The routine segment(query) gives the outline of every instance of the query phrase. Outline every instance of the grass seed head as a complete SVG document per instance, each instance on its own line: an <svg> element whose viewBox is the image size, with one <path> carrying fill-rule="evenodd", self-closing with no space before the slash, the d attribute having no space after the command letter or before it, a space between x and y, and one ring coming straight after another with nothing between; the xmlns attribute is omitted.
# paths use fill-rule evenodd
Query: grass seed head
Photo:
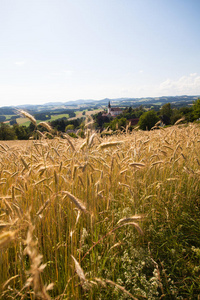
<svg viewBox="0 0 200 300"><path fill-rule="evenodd" d="M8 244L15 239L17 231L7 231L5 232L0 235L0 248L4 247Z"/></svg>
<svg viewBox="0 0 200 300"><path fill-rule="evenodd" d="M37 125L39 125L45 128L50 132L53 132L53 130L51 126L46 122L41 122Z"/></svg>
<svg viewBox="0 0 200 300"><path fill-rule="evenodd" d="M82 200L80 200L73 195L67 191L63 191L63 192L66 196L64 197L68 196L72 201L79 209L85 213L87 212L86 208L82 202L80 201Z"/></svg>
<svg viewBox="0 0 200 300"><path fill-rule="evenodd" d="M33 117L35 116L33 116L27 112L23 110L18 110L19 113L23 115L27 118L36 126L37 126L37 122L35 118Z"/></svg>

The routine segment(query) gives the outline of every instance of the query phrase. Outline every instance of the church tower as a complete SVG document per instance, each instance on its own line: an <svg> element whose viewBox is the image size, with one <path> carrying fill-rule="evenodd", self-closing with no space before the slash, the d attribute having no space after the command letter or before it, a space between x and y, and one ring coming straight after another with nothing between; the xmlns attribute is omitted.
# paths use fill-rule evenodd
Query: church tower
<svg viewBox="0 0 200 300"><path fill-rule="evenodd" d="M108 114L112 113L111 112L111 107L110 102L109 100L108 107Z"/></svg>

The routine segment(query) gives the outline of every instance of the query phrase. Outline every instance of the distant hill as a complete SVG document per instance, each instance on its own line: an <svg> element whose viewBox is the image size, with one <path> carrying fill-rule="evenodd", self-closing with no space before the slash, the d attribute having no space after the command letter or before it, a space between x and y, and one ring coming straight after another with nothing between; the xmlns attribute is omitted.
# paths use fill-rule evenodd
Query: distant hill
<svg viewBox="0 0 200 300"><path fill-rule="evenodd" d="M190 96L184 95L182 96L167 96L157 97L137 98L117 98L113 99L107 98L99 100L94 100L90 99L84 100L83 99L72 101L62 102L64 103L58 102L50 102L43 105L44 106L66 106L77 106L77 107L90 105L89 106L103 105L107 105L109 101L111 101L113 105L124 106L130 106L134 105L135 106L139 105L163 103L164 104L169 102L172 103L182 102L188 104L186 103L191 103L195 100L200 96Z"/></svg>
<svg viewBox="0 0 200 300"><path fill-rule="evenodd" d="M112 106L119 106L123 107L132 106L146 105L150 106L153 105L157 105L161 106L166 103L171 103L175 105L182 106L186 106L192 104L195 100L199 98L200 96L196 95L192 96L182 95L184 96L167 96L157 97L135 98L119 98L111 99L107 98L99 100L86 99L86 100L82 99L73 101L61 102L49 102L42 105L32 105L32 104L13 106L8 106L0 107L0 115L11 115L16 113L15 109L24 109L29 111L33 113L46 111L60 111L64 109L73 109L96 108L103 107L107 106L108 102L111 101Z"/></svg>

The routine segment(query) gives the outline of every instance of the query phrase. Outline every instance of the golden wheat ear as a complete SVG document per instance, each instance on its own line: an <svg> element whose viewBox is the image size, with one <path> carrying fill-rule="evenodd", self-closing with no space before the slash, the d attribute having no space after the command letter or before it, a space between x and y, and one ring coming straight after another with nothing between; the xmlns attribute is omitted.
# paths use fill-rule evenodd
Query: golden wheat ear
<svg viewBox="0 0 200 300"><path fill-rule="evenodd" d="M61 193L65 194L64 198L68 196L69 198L77 207L78 208L85 213L87 213L87 211L85 205L81 202L82 201L67 191L64 191Z"/></svg>
<svg viewBox="0 0 200 300"><path fill-rule="evenodd" d="M185 120L185 117L184 117L180 118L180 119L176 121L174 125L178 125L180 123Z"/></svg>
<svg viewBox="0 0 200 300"><path fill-rule="evenodd" d="M33 287L34 295L36 299L51 300L51 297L48 295L47 290L52 289L53 285L52 283L50 284L46 287L43 283L43 281L41 275L47 264L42 264L42 260L43 256L39 253L37 245L37 241L33 238L33 234L35 227L32 223L31 220L30 216L28 216L29 227L28 228L27 237L24 243L26 247L24 250L24 254L29 256L30 260L30 268L28 272L29 276L26 282L24 287L28 287L32 286Z"/></svg>
<svg viewBox="0 0 200 300"><path fill-rule="evenodd" d="M27 118L36 126L37 126L37 122L33 115L32 115L27 112L23 110L16 110L20 113L18 114L21 114Z"/></svg>
<svg viewBox="0 0 200 300"><path fill-rule="evenodd" d="M50 132L52 133L53 132L53 128L46 122L41 122L37 124L45 128Z"/></svg>

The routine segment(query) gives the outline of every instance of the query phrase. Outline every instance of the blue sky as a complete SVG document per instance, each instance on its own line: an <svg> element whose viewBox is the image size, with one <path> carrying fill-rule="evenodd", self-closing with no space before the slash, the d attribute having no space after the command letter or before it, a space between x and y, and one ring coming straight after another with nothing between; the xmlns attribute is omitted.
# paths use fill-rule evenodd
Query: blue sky
<svg viewBox="0 0 200 300"><path fill-rule="evenodd" d="M176 95L200 95L200 20L199 16L200 6L200 0L39 0L0 0L0 106L26 104L40 104L52 101L56 102L81 99L95 99L129 97L154 97Z"/></svg>

